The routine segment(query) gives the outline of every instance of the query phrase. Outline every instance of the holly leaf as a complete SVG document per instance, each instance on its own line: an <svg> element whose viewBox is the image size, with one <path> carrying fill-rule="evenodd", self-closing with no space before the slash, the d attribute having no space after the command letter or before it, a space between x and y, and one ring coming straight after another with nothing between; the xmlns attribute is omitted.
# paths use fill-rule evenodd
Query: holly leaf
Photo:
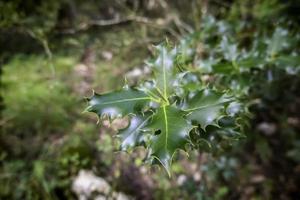
<svg viewBox="0 0 300 200"><path fill-rule="evenodd" d="M167 171L170 176L170 167L172 162L172 158L176 150L179 149L185 150L185 146L188 142L189 131L193 128L183 116L183 112L180 110L172 106L161 106L154 115L151 123L148 127L155 131L155 133L151 139L150 149L151 155L161 163Z"/></svg>
<svg viewBox="0 0 300 200"><path fill-rule="evenodd" d="M288 39L288 31L282 28L278 27L279 28L276 28L271 39L269 40L267 40L268 46L267 52L271 57L274 56L275 56L290 45Z"/></svg>
<svg viewBox="0 0 300 200"><path fill-rule="evenodd" d="M219 125L217 123L218 119L222 116L223 111L226 105L227 105L234 100L231 97L225 93L219 92L209 89L205 89L198 92L193 96L192 97L187 99L183 109L187 114L187 119L200 125L202 129L204 129L205 131L206 126L211 125L215 125L215 126Z"/></svg>
<svg viewBox="0 0 300 200"><path fill-rule="evenodd" d="M149 122L152 115L146 114L142 116L140 115L136 115L131 118L130 121L129 126L124 129L119 130L118 136L121 140L121 150L125 150L125 151L136 146L138 146L145 142L145 128Z"/></svg>
<svg viewBox="0 0 300 200"><path fill-rule="evenodd" d="M283 56L279 56L275 62L279 68L280 68L284 69L288 71L288 73L294 71L294 74L296 74L300 67L300 56L294 55L281 55Z"/></svg>
<svg viewBox="0 0 300 200"><path fill-rule="evenodd" d="M159 55L158 53L157 59L150 63L148 63L152 69L154 73L155 79L155 87L156 89L166 102L168 98L172 93L174 89L173 84L176 78L175 76L177 71L177 69L174 63L175 58L177 49L175 48L170 51L164 46L160 44L157 48Z"/></svg>
<svg viewBox="0 0 300 200"><path fill-rule="evenodd" d="M222 40L220 43L220 48L223 54L225 59L229 61L233 61L237 60L237 59L239 55L238 51L237 44L233 43L229 41L228 37L224 36L223 35Z"/></svg>
<svg viewBox="0 0 300 200"><path fill-rule="evenodd" d="M86 109L86 111L95 113L101 117L106 115L112 118L119 116L122 116L141 111L143 107L149 103L151 99L148 95L141 91L131 88L126 88L119 91L103 94L99 94L95 93L92 97L87 100L89 105Z"/></svg>

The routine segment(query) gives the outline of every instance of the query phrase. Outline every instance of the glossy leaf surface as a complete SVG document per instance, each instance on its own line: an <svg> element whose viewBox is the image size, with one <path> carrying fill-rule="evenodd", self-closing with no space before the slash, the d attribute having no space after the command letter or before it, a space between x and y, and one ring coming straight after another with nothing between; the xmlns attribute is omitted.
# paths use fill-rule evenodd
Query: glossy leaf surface
<svg viewBox="0 0 300 200"><path fill-rule="evenodd" d="M106 115L110 117L114 117L128 115L128 114L137 112L142 110L143 106L150 102L151 98L143 92L134 89L128 88L129 89L124 89L119 91L103 94L99 94L95 93L92 97L88 99L89 105L86 110L90 112L94 112L100 116Z"/></svg>
<svg viewBox="0 0 300 200"><path fill-rule="evenodd" d="M147 114L148 115L137 115L132 117L129 124L126 128L119 131L118 136L121 140L121 150L127 150L136 146L138 146L145 142L145 136L146 138L145 131L146 131L145 128L148 124L151 118L151 115Z"/></svg>
<svg viewBox="0 0 300 200"><path fill-rule="evenodd" d="M151 155L158 159L165 168L170 173L169 171L173 155L177 149L185 150L185 143L187 145L189 132L192 128L192 127L187 120L183 118L183 112L180 110L172 106L163 106L156 111L158 112L154 114L151 124L148 126L156 133L151 139L151 146L150 144Z"/></svg>
<svg viewBox="0 0 300 200"><path fill-rule="evenodd" d="M187 99L186 103L184 107L184 111L187 112L187 119L192 120L190 121L195 122L201 126L201 128L205 129L207 125L217 125L217 120L223 115L222 111L227 104L233 100L233 99L224 93L218 92L208 89L204 89L195 94L193 97Z"/></svg>

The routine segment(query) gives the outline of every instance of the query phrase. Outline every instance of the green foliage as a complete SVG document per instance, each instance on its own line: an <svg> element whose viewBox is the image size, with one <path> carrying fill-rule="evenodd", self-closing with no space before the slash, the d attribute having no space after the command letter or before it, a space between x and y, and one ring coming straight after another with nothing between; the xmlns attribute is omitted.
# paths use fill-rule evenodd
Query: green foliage
<svg viewBox="0 0 300 200"><path fill-rule="evenodd" d="M72 182L81 169L93 170L96 175L104 178L114 188L139 199L279 199L293 199L299 196L299 165L300 161L299 114L300 107L299 100L300 89L299 66L299 23L295 19L299 18L299 5L296 1L262 0L208 1L195 0L188 4L183 0L157 1L153 4L146 0L120 1L109 0L99 3L83 1L27 1L13 0L0 3L1 65L1 75L0 192L0 199L75 199L74 193L70 190ZM151 50L149 43L156 43L167 36L171 42L178 38L177 45L166 44L159 46L153 59L147 62L153 73L150 77L144 73L140 79L149 78L146 82L119 90L119 94L144 98L137 101L111 104L107 100L113 97L118 101L124 99L113 92L95 96L95 109L101 110L104 127L96 127L94 118L81 115L84 104L80 89L93 88L101 92L113 89L122 82L121 76L132 67L139 66ZM143 167L145 152L143 148L132 149L137 146L146 146L149 160L157 163L156 154L161 157L166 166L171 164L166 160L173 151L173 147L188 150L189 158L182 150L175 154L171 168L172 178L166 178L163 171ZM93 26L85 30L77 31L90 21L123 17L135 15L149 17L149 23L132 22L103 27ZM110 127L106 119L112 114L111 118L125 116L127 127L121 129L115 137L114 119ZM159 57L173 59L173 65L164 78L162 64L168 64L168 59L159 62ZM178 35L190 30L196 26L196 32L183 39ZM193 128L183 139L177 130ZM130 155L115 152L119 145L121 150L130 151ZM165 123L164 108L168 122L174 119L177 123ZM90 67L77 66L79 60ZM186 114L186 110L195 108L194 113ZM248 108L251 112L251 120L246 120L249 116ZM143 190L150 183L150 191ZM27 55L16 56L20 51ZM237 140L246 135L247 140ZM176 137L170 137L171 129ZM164 90L169 98L164 98ZM134 79L128 83L139 82ZM215 14L215 18L207 14Z"/></svg>
<svg viewBox="0 0 300 200"><path fill-rule="evenodd" d="M152 136L150 145L149 147L151 155L155 158L167 169L169 173L172 158L176 150L180 149L185 150L185 146L188 142L188 135L192 127L190 123L183 117L184 115L182 111L177 108L167 105L169 106L163 106L158 109L154 115L152 120L149 126L149 128L155 131L154 136Z"/></svg>
<svg viewBox="0 0 300 200"><path fill-rule="evenodd" d="M24 28L29 28L30 26L31 30L29 31L39 32L43 32L54 26L56 15L59 8L61 2L55 0L50 2L42 1L41 2L35 1L29 1L25 3L21 1L17 0L11 1L0 1L0 17L1 21L0 22L0 26L5 27L12 27L15 25L24 26Z"/></svg>
<svg viewBox="0 0 300 200"><path fill-rule="evenodd" d="M299 53L295 48L299 43L300 36L291 37L287 29L276 27L273 32L253 32L242 38L237 39L236 35L248 30L246 26L236 29L224 21L216 21L213 17L209 16L203 19L202 33L196 33L181 41L179 45L173 48L167 43L156 47L156 57L147 62L153 73L153 79L148 80L133 88L126 87L121 91L100 95L96 94L89 99L89 106L87 110L96 113L101 117L106 116L110 118L128 116L134 116L128 128L120 132L122 150L141 144L149 150L149 159L154 158L154 164L157 160L169 171L173 155L179 149L186 150L187 144L194 148L198 148L202 151L222 149L224 141L231 141L242 136L242 130L247 123L248 112L246 103L251 104L251 100L245 101L249 96L253 94L250 90L256 87L255 79L259 78L263 81L269 82L274 79L273 74L277 71L285 70L286 74L297 74L299 70ZM201 44L202 51L200 55L194 50ZM253 41L245 46L241 43L248 40ZM204 81L203 77L208 75L208 79ZM263 75L267 72L267 80ZM136 91L134 96L131 91Z"/></svg>
<svg viewBox="0 0 300 200"><path fill-rule="evenodd" d="M159 161L170 174L170 167L174 153L179 149L186 150L188 143L190 147L195 147L195 140L199 134L190 137L190 133L200 129L205 131L207 126L213 126L220 127L219 121L226 116L230 115L226 110L230 103L239 101L235 97L228 92L222 91L218 91L202 84L194 73L187 71L178 63L183 61L177 58L182 54L181 47L172 49L164 45L157 46L157 57L147 62L149 66L153 71L153 79L142 83L138 86L134 88L127 86L122 90L101 95L95 94L88 99L89 103L88 111L98 114L102 119L106 116L112 119L116 117L132 116L128 128L120 131L121 145L122 150L127 150L127 147L133 147L137 145L144 145L149 151L149 160L154 158L153 162Z"/></svg>
<svg viewBox="0 0 300 200"><path fill-rule="evenodd" d="M4 74L2 82L4 87L0 89L3 96L3 102L6 106L3 112L3 120L7 122L4 128L5 132L9 133L11 129L16 129L20 131L20 134L31 134L35 132L41 131L45 134L52 132L60 132L70 125L70 119L67 113L71 110L74 100L74 98L68 94L68 89L60 83L52 79L51 74L51 70L43 58L37 58L33 57L25 62L23 58L17 58L3 68L3 74ZM53 64L56 65L64 65L64 59ZM41 76L36 72L42 72Z"/></svg>
<svg viewBox="0 0 300 200"><path fill-rule="evenodd" d="M119 115L125 115L129 113L133 113L137 108L137 110L147 103L151 98L144 93L140 91L131 89L126 89L121 91L113 93L103 94L105 95L94 94L92 98L90 100L89 98L90 105L87 109L87 111L92 112L94 112L100 115L105 115L105 114L111 117L115 117Z"/></svg>

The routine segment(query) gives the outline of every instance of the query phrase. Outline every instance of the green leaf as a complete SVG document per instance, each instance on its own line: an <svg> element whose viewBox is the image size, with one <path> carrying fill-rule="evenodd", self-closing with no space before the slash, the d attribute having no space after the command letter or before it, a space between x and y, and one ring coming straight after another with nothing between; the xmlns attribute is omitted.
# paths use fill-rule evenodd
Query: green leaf
<svg viewBox="0 0 300 200"><path fill-rule="evenodd" d="M141 91L134 89L130 88L126 88L119 91L103 94L99 94L95 93L92 97L88 99L89 106L87 107L86 111L93 112L99 115L100 117L106 115L111 118L119 116L122 116L141 111L145 105L146 106L149 103L151 99L148 95Z"/></svg>
<svg viewBox="0 0 300 200"><path fill-rule="evenodd" d="M300 68L300 56L297 56L289 55L287 56L280 56L276 59L275 63L276 63L278 67L287 70L288 72L292 72L294 71L295 75Z"/></svg>
<svg viewBox="0 0 300 200"><path fill-rule="evenodd" d="M233 72L234 72L233 69L234 68L231 62L219 62L221 63L217 63L214 65L212 67L214 73L230 74Z"/></svg>
<svg viewBox="0 0 300 200"><path fill-rule="evenodd" d="M183 118L183 112L180 110L172 106L161 106L154 115L151 123L148 127L155 131L155 133L151 139L150 149L151 151L151 155L161 163L167 171L170 176L170 168L173 156L176 150L179 149L185 150L185 146L188 142L189 131L193 128L192 127L187 120Z"/></svg>
<svg viewBox="0 0 300 200"><path fill-rule="evenodd" d="M175 76L177 71L177 69L175 66L174 62L176 54L176 48L170 51L168 51L168 49L162 45L161 45L157 47L159 53L157 59L153 62L148 64L152 67L155 77L155 86L157 90L164 99L166 102L168 98L172 93L174 89L173 84L175 80Z"/></svg>
<svg viewBox="0 0 300 200"><path fill-rule="evenodd" d="M210 152L211 148L211 145L209 141L203 136L207 136L207 134L206 132L199 132L202 130L197 129L193 129L190 133L191 143L192 143L194 148L198 149L205 152ZM206 134L204 135L202 135L202 133Z"/></svg>
<svg viewBox="0 0 300 200"><path fill-rule="evenodd" d="M204 89L195 94L193 97L187 99L183 109L184 109L184 111L188 113L187 115L187 119L197 123L200 124L201 128L205 129L207 125L217 125L217 120L222 116L223 112L222 112L227 104L229 104L232 100L232 98L225 93L218 92L210 89Z"/></svg>
<svg viewBox="0 0 300 200"><path fill-rule="evenodd" d="M237 60L238 56L239 56L238 51L237 44L235 44L229 41L228 37L224 36L223 35L222 40L220 44L220 48L223 54L225 59L230 61L234 61Z"/></svg>
<svg viewBox="0 0 300 200"><path fill-rule="evenodd" d="M271 40L268 41L268 47L267 51L268 53L271 57L275 56L279 53L284 49L289 46L288 35L288 31L284 29L280 28L276 28L276 29L271 39Z"/></svg>
<svg viewBox="0 0 300 200"><path fill-rule="evenodd" d="M182 72L184 73L180 73L176 76L176 80L174 83L174 88L175 86L174 93L179 97L184 97L190 92L192 92L197 90L202 87L199 79L197 75L189 72Z"/></svg>
<svg viewBox="0 0 300 200"><path fill-rule="evenodd" d="M138 89L141 91L142 91L153 98L154 100L155 98L156 102L159 102L164 99L164 98L160 92L159 93L156 87L156 83L155 80L149 80L139 85Z"/></svg>
<svg viewBox="0 0 300 200"><path fill-rule="evenodd" d="M197 65L200 72L203 73L211 73L213 70L213 66L217 64L219 61L220 60L213 58L211 55L209 58L205 60L201 59L197 61Z"/></svg>
<svg viewBox="0 0 300 200"><path fill-rule="evenodd" d="M260 68L260 66L263 66L266 62L263 58L249 57L248 58L242 59L237 62L240 67L245 69L252 68Z"/></svg>
<svg viewBox="0 0 300 200"><path fill-rule="evenodd" d="M130 120L129 126L124 129L120 130L119 131L118 136L121 140L121 150L127 150L134 147L142 144L145 140L145 138L146 136L144 127L145 128L149 122L151 117L152 116L148 114L143 116L139 115L133 116Z"/></svg>

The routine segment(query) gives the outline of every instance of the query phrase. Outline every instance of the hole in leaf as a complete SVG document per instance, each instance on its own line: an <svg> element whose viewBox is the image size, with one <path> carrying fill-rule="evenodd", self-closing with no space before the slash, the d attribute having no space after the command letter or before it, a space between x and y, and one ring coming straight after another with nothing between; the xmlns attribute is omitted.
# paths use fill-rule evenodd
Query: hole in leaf
<svg viewBox="0 0 300 200"><path fill-rule="evenodd" d="M154 135L158 135L161 134L161 130L158 130L154 132Z"/></svg>

